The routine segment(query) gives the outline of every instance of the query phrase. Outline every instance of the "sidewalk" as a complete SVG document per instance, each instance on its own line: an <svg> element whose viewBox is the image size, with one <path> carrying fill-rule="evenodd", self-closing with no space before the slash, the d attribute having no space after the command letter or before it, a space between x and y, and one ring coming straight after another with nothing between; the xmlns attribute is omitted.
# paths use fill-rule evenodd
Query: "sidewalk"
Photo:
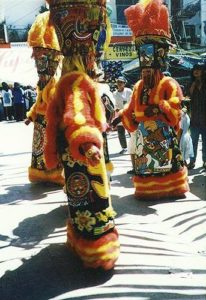
<svg viewBox="0 0 206 300"><path fill-rule="evenodd" d="M189 179L191 190L185 199L157 201L138 201L133 197L134 190L130 175L125 173L132 168L129 155L119 155L120 148L116 132L112 132L109 137L109 144L111 156L115 169L112 176L111 189L112 203L117 213L116 224L120 236L121 252L114 270L105 273L98 270L83 269L81 262L65 247L66 232L67 204L65 195L58 186L47 184L30 184L27 177L27 169L30 165L33 128L32 124L27 127L21 122L0 122L1 143L0 148L0 202L1 206L0 215L1 224L0 235L0 300L61 300L65 299L104 300L116 299L129 300L171 300L175 299L200 300L206 300L206 207L205 203L206 193L206 173L201 167L201 154L199 150L196 168L189 173Z"/></svg>

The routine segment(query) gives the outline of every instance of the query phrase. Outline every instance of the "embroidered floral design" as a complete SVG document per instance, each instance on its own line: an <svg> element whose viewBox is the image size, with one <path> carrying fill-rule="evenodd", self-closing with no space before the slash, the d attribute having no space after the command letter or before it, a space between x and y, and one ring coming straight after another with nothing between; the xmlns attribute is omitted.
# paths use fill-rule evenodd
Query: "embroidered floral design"
<svg viewBox="0 0 206 300"><path fill-rule="evenodd" d="M109 208L105 209L105 212L107 216L109 219L113 219L116 215L116 213L113 209L112 207L107 207Z"/></svg>
<svg viewBox="0 0 206 300"><path fill-rule="evenodd" d="M62 160L63 162L67 162L67 164L69 167L73 167L74 165L77 161L74 160L70 154L69 149L70 148L66 148L63 154L62 155ZM83 163L79 161L78 162L79 165L83 165Z"/></svg>
<svg viewBox="0 0 206 300"><path fill-rule="evenodd" d="M83 231L85 228L87 231L91 231L93 229L93 225L97 224L96 223L96 219L93 217L91 217L91 212L90 212L87 210L82 212L81 211L77 211L76 213L76 217L74 218L74 222L78 225L78 229L81 231Z"/></svg>
<svg viewBox="0 0 206 300"><path fill-rule="evenodd" d="M109 219L113 219L116 215L116 212L110 207L106 209L101 212L96 213L95 215L98 219L98 220L103 222L105 223L109 221Z"/></svg>

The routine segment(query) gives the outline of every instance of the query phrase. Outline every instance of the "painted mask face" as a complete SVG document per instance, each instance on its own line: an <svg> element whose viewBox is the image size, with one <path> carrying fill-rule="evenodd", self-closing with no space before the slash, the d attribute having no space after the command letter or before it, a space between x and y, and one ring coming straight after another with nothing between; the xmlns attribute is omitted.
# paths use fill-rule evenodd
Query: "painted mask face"
<svg viewBox="0 0 206 300"><path fill-rule="evenodd" d="M40 89L44 88L49 81L54 75L56 71L61 58L61 56L59 52L55 50L44 48L34 48L33 51L33 56L35 60L36 67L39 78L38 87L39 85Z"/></svg>
<svg viewBox="0 0 206 300"><path fill-rule="evenodd" d="M83 62L87 67L88 71L93 70L95 62L101 53L104 44L106 40L106 33L105 29L106 23L106 0L74 1L66 0L61 2L61 1L50 0L50 13L51 19L55 27L61 51L65 57L81 56Z"/></svg>
<svg viewBox="0 0 206 300"><path fill-rule="evenodd" d="M144 87L148 88L152 88L154 85L154 69L152 68L143 68L142 71L142 78L144 85Z"/></svg>

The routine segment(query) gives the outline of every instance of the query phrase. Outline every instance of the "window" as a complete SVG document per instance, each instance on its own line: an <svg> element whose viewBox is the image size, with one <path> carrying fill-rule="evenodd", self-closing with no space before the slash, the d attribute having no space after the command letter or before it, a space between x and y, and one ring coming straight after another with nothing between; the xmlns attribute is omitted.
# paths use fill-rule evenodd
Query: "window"
<svg viewBox="0 0 206 300"><path fill-rule="evenodd" d="M117 19L117 23L120 24L127 24L126 19L124 14L124 10L130 6L136 4L137 2L137 0L116 0Z"/></svg>

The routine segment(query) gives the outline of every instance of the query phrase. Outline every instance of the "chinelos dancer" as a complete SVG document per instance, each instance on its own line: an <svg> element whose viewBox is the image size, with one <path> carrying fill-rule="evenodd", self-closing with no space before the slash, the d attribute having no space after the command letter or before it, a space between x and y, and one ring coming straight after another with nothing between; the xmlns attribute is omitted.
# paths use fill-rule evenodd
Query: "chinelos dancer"
<svg viewBox="0 0 206 300"><path fill-rule="evenodd" d="M92 80L96 67L104 49L104 43L108 43L108 36L104 36L108 22L106 11L106 1L94 1L48 0L51 20L55 27L59 40L61 50L64 56L63 63L62 76L58 84L54 98L49 106L47 114L48 123L47 130L47 143L45 149L46 164L50 168L56 168L60 156L64 167L65 179L65 189L67 196L69 213L67 229L67 244L81 259L86 267L96 268L100 267L106 270L112 269L119 255L119 247L118 234L114 222L115 213L112 207L109 191L109 186L103 152L103 141L102 132L106 130L107 124L100 96L96 87L96 83ZM100 33L104 29L104 35Z"/></svg>
<svg viewBox="0 0 206 300"><path fill-rule="evenodd" d="M62 185L64 184L64 178L62 174L63 169L60 162L57 164L56 168L49 171L45 165L44 155L46 120L45 116L48 104L54 93L56 84L60 75L60 67L62 59L58 41L54 27L49 24L49 12L45 12L38 15L28 34L28 44L32 47L33 51L32 56L35 60L39 80L37 84L37 98L27 115L27 119L24 121L27 126L30 122L34 122L34 128L32 150L32 158L31 165L28 171L30 182L50 182Z"/></svg>
<svg viewBox="0 0 206 300"><path fill-rule="evenodd" d="M189 189L187 177L187 168L184 166L177 139L177 135L179 128L181 112L181 101L183 97L181 89L178 83L172 77L164 76L163 72L167 67L167 61L166 57L169 50L170 42L170 31L169 16L167 8L161 0L140 0L137 4L131 6L125 10L125 14L128 24L132 31L137 49L138 51L142 78L135 84L131 100L126 108L120 112L119 117L122 121L124 126L128 131L133 132L137 129L135 152L135 174L133 178L135 189L135 196L139 199L154 199L176 197L185 197L185 194ZM144 59L146 54L147 60ZM118 117L116 123L119 122Z"/></svg>

